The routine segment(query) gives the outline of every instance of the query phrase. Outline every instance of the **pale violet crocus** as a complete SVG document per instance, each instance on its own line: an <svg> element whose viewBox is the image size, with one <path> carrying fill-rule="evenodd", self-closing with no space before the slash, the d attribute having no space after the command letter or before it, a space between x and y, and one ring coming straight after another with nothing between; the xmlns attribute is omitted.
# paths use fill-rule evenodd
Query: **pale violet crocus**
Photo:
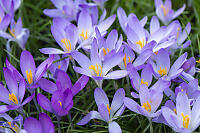
<svg viewBox="0 0 200 133"><path fill-rule="evenodd" d="M80 66L81 67L73 66L73 67L76 72L81 74L86 75L92 78L96 81L98 86L101 88L102 86L103 79L118 79L126 76L129 73L125 70L117 70L110 72L109 72L112 68L116 66L123 60L124 54L123 52L119 52L115 54L115 55L105 59L104 61L101 60L99 56L97 43L96 40L97 39L94 39L91 50L90 59L85 55L77 51L72 53L72 57L77 61Z"/></svg>
<svg viewBox="0 0 200 133"><path fill-rule="evenodd" d="M164 4L163 1L164 0L155 0L156 13L160 20L166 25L172 20L179 16L184 10L185 8L185 4L179 9L175 12L172 8L171 0L165 0Z"/></svg>
<svg viewBox="0 0 200 133"><path fill-rule="evenodd" d="M6 13L11 14L14 10L14 12L20 7L21 3L22 0L0 0L0 4L2 8Z"/></svg>
<svg viewBox="0 0 200 133"><path fill-rule="evenodd" d="M176 111L173 110L166 106L162 107L162 114L167 123L173 130L177 132L188 133L192 132L197 128L199 127L200 123L200 106L199 101L200 103L200 97L194 102L192 108L190 105L190 100L189 100L185 91L180 91L182 92L179 92L176 98Z"/></svg>
<svg viewBox="0 0 200 133"><path fill-rule="evenodd" d="M81 120L76 124L79 125L84 125L88 123L91 119L96 119L104 121L108 123L108 127L109 133L122 133L122 131L119 125L113 120L116 120L123 112L125 108L123 101L123 100L125 96L125 92L123 88L118 89L115 94L112 101L111 105L110 106L109 100L105 92L100 88L96 88L94 92L95 101L97 105L98 109L98 113L97 111L91 111Z"/></svg>

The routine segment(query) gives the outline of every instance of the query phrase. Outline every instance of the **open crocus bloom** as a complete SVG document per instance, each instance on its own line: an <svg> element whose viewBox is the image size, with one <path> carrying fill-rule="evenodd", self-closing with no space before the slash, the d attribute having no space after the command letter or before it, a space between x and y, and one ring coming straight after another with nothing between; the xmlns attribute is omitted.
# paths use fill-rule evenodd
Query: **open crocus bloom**
<svg viewBox="0 0 200 133"><path fill-rule="evenodd" d="M191 108L190 104L190 100L189 100L185 91L181 91L183 92L179 92L176 99L176 111L173 110L166 106L162 107L162 114L164 118L168 124L174 131L179 132L186 133L193 132L198 126L199 128L200 122L200 108L199 104L200 100L200 96L194 103L192 109Z"/></svg>
<svg viewBox="0 0 200 133"><path fill-rule="evenodd" d="M100 88L96 88L94 93L95 101L98 107L98 111L100 112L95 111L91 111L81 120L76 124L80 125L84 125L88 123L91 119L97 119L102 120L108 123L109 125L109 133L122 133L120 126L114 121L113 120L117 119L117 117L121 115L123 112L125 108L124 103L123 105L123 100L125 96L125 93L123 88L118 89L115 94L112 101L111 106L110 106L108 98L105 92Z"/></svg>
<svg viewBox="0 0 200 133"><path fill-rule="evenodd" d="M14 12L19 8L21 4L21 0L0 0L0 4L3 9L6 13L11 14L14 10Z"/></svg>
<svg viewBox="0 0 200 133"><path fill-rule="evenodd" d="M44 113L40 113L39 116L39 120L36 119L32 117L28 117L24 122L24 129L25 129L27 133L55 133L55 129L50 117L46 114Z"/></svg>
<svg viewBox="0 0 200 133"><path fill-rule="evenodd" d="M17 109L21 107L29 102L33 99L34 95L34 93L23 101L23 100L25 93L26 88L26 84L23 78L19 79L19 85L18 82L15 78L13 74L8 68L4 68L4 74L5 80L7 84L8 89L4 88L4 87L1 83L0 85L0 89L2 93L0 93L0 101L8 105L0 105L0 113L3 113L8 111L11 110Z"/></svg>
<svg viewBox="0 0 200 133"><path fill-rule="evenodd" d="M162 0L155 0L156 13L157 15L164 24L166 25L172 20L179 16L184 10L185 9L185 5L184 5L179 9L175 12L174 11L172 8L171 0L165 0L165 2L164 4Z"/></svg>
<svg viewBox="0 0 200 133"><path fill-rule="evenodd" d="M52 63L54 59L54 55L51 56L43 62L36 68L35 63L33 57L29 51L24 51L21 53L20 60L20 65L21 71L27 82L27 87L30 88L37 88L37 83L45 73L46 71Z"/></svg>

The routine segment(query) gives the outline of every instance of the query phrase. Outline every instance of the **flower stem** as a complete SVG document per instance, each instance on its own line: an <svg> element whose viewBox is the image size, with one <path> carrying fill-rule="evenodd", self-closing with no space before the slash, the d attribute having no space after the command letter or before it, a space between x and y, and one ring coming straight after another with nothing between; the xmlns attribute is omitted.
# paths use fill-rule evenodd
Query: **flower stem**
<svg viewBox="0 0 200 133"><path fill-rule="evenodd" d="M73 130L73 124L70 111L69 111L68 115L68 119L71 125L71 126Z"/></svg>
<svg viewBox="0 0 200 133"><path fill-rule="evenodd" d="M60 120L62 119L58 116L56 116L58 123L57 121L58 129L58 133L61 133Z"/></svg>
<svg viewBox="0 0 200 133"><path fill-rule="evenodd" d="M35 95L33 99L35 105L38 112L39 114L40 112L39 107L36 100L36 99Z"/></svg>
<svg viewBox="0 0 200 133"><path fill-rule="evenodd" d="M129 76L126 76L127 86L126 90L129 95L130 93L130 87Z"/></svg>
<svg viewBox="0 0 200 133"><path fill-rule="evenodd" d="M149 119L150 127L150 133L153 133L153 128L151 119Z"/></svg>
<svg viewBox="0 0 200 133"><path fill-rule="evenodd" d="M76 66L75 61L72 57L70 58L73 65L74 66ZM79 75L76 71L75 73L78 80L79 79Z"/></svg>

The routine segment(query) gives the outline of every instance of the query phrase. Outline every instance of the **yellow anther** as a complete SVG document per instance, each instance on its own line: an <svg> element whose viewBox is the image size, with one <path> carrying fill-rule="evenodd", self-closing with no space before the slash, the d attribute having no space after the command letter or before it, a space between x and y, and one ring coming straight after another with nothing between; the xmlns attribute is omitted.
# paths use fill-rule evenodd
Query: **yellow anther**
<svg viewBox="0 0 200 133"><path fill-rule="evenodd" d="M62 39L61 41L65 46L67 50L67 52L70 52L71 50L71 44L70 40L65 38L66 39Z"/></svg>
<svg viewBox="0 0 200 133"><path fill-rule="evenodd" d="M58 65L58 69L62 68L61 67L61 65Z"/></svg>
<svg viewBox="0 0 200 133"><path fill-rule="evenodd" d="M19 131L20 131L18 126L15 124L14 127L12 127L11 122L7 122L11 129L15 131L15 133L19 133Z"/></svg>
<svg viewBox="0 0 200 133"><path fill-rule="evenodd" d="M176 36L176 40L179 36L180 32L180 28L178 26L178 28L177 31L178 29Z"/></svg>
<svg viewBox="0 0 200 133"><path fill-rule="evenodd" d="M196 62L200 64L200 59L196 61Z"/></svg>
<svg viewBox="0 0 200 133"><path fill-rule="evenodd" d="M103 49L104 57L108 52L109 54L109 48L107 48L107 49L107 53L105 48L104 47Z"/></svg>
<svg viewBox="0 0 200 133"><path fill-rule="evenodd" d="M127 66L127 64L126 53L123 59L123 61L126 68ZM131 59L128 55L128 63L133 61Z"/></svg>
<svg viewBox="0 0 200 133"><path fill-rule="evenodd" d="M141 81L141 84L145 84L148 88L148 82L144 82L143 78Z"/></svg>
<svg viewBox="0 0 200 133"><path fill-rule="evenodd" d="M9 27L8 29L9 33L15 38L16 38L15 31L15 29L12 29L12 31Z"/></svg>
<svg viewBox="0 0 200 133"><path fill-rule="evenodd" d="M107 105L107 109L109 113L110 116L111 107L109 107L108 103Z"/></svg>
<svg viewBox="0 0 200 133"><path fill-rule="evenodd" d="M29 73L27 69L26 71L27 79L29 84L32 84L33 82L32 72L31 69Z"/></svg>
<svg viewBox="0 0 200 133"><path fill-rule="evenodd" d="M181 89L182 92L185 90Z"/></svg>
<svg viewBox="0 0 200 133"><path fill-rule="evenodd" d="M177 111L175 107L174 110L175 114L177 114Z"/></svg>
<svg viewBox="0 0 200 133"><path fill-rule="evenodd" d="M165 69L162 69L161 66L159 71L158 69L158 73L162 76L166 75L167 73L167 68L165 66Z"/></svg>
<svg viewBox="0 0 200 133"><path fill-rule="evenodd" d="M13 94L9 94L9 101L11 101L15 104L18 104L18 100L16 96L14 95L16 94L11 93Z"/></svg>
<svg viewBox="0 0 200 133"><path fill-rule="evenodd" d="M159 53L157 52L159 51L153 53L157 55Z"/></svg>
<svg viewBox="0 0 200 133"><path fill-rule="evenodd" d="M2 20L0 16L0 24Z"/></svg>
<svg viewBox="0 0 200 133"><path fill-rule="evenodd" d="M92 65L88 68L94 71L95 73L94 77L95 76L102 76L102 66L97 64L95 65L97 66L93 65ZM99 69L100 66L100 71Z"/></svg>
<svg viewBox="0 0 200 133"><path fill-rule="evenodd" d="M164 5L161 5L162 10L163 8L164 15L165 17L168 13L169 11L168 7L167 9Z"/></svg>
<svg viewBox="0 0 200 133"><path fill-rule="evenodd" d="M83 37L84 40L88 39L88 32L86 31L87 32L82 31L80 35L82 37Z"/></svg>
<svg viewBox="0 0 200 133"><path fill-rule="evenodd" d="M141 48L143 48L145 44L144 43L144 39L141 40L143 41L139 40L140 41L136 42L136 44L140 45Z"/></svg>
<svg viewBox="0 0 200 133"><path fill-rule="evenodd" d="M189 119L190 121L189 115L184 115L182 111L181 113L182 118L183 116L183 126L184 128L188 128L189 124Z"/></svg>
<svg viewBox="0 0 200 133"><path fill-rule="evenodd" d="M58 101L61 107L62 107L62 102L60 101Z"/></svg>
<svg viewBox="0 0 200 133"><path fill-rule="evenodd" d="M146 111L151 112L151 106L149 102L148 101L141 106L141 107L145 109Z"/></svg>

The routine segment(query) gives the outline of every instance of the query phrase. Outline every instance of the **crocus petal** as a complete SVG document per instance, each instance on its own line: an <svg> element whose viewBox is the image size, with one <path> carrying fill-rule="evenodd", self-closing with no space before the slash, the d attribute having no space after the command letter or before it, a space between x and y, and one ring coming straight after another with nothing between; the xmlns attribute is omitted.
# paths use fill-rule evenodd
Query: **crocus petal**
<svg viewBox="0 0 200 133"><path fill-rule="evenodd" d="M114 122L109 123L109 128L108 126L109 130L109 133L122 133L122 131L119 125L117 124L119 123L117 123L113 121Z"/></svg>
<svg viewBox="0 0 200 133"><path fill-rule="evenodd" d="M118 34L117 30L112 30L108 36L106 40L107 48L108 46L109 50L111 50L115 48L115 45L118 39Z"/></svg>
<svg viewBox="0 0 200 133"><path fill-rule="evenodd" d="M9 98L9 91L5 88L4 87L0 82L0 93L1 91L0 96L0 101L5 103L8 104L10 103Z"/></svg>
<svg viewBox="0 0 200 133"><path fill-rule="evenodd" d="M53 92L57 90L56 84L49 80L42 78L38 81L38 86L39 84L40 88L49 93L53 94Z"/></svg>
<svg viewBox="0 0 200 133"><path fill-rule="evenodd" d="M44 54L65 54L65 52L56 48L43 48L39 50L41 51L40 52Z"/></svg>
<svg viewBox="0 0 200 133"><path fill-rule="evenodd" d="M39 133L43 133L42 128L43 128L40 122L41 121L39 121L36 119L32 117L27 118L24 122L24 129L29 133L35 133L35 132Z"/></svg>
<svg viewBox="0 0 200 133"><path fill-rule="evenodd" d="M185 8L185 4L173 14L173 19L177 17L183 12Z"/></svg>
<svg viewBox="0 0 200 133"><path fill-rule="evenodd" d="M139 104L133 100L127 97L124 98L124 103L126 107L132 111L137 113L140 114L142 114L138 111L137 106L139 106Z"/></svg>
<svg viewBox="0 0 200 133"><path fill-rule="evenodd" d="M0 105L0 113L4 113L10 110L7 105Z"/></svg>
<svg viewBox="0 0 200 133"><path fill-rule="evenodd" d="M95 39L94 38L91 48L91 56L90 54L91 62L94 64L101 64L101 61L99 57L98 50L97 40Z"/></svg>
<svg viewBox="0 0 200 133"><path fill-rule="evenodd" d="M109 113L106 105L104 104L102 104L98 106L98 110L102 118L107 122L109 121L110 117L109 118Z"/></svg>
<svg viewBox="0 0 200 133"><path fill-rule="evenodd" d="M96 119L103 120L103 119L99 113L100 112L94 111L89 112L82 120L81 120L76 124L79 125L84 125L88 123L91 119Z"/></svg>
<svg viewBox="0 0 200 133"><path fill-rule="evenodd" d="M148 83L148 86L150 86L152 79L152 66L148 64L147 64L143 70L142 71L141 75L141 79L145 80L143 81L146 82Z"/></svg>
<svg viewBox="0 0 200 133"><path fill-rule="evenodd" d="M120 7L120 8L117 9L117 14L120 25L124 32L125 32L125 30L127 23L127 19L128 19L126 14L124 10Z"/></svg>
<svg viewBox="0 0 200 133"><path fill-rule="evenodd" d="M4 16L4 17L1 22L0 25L0 29L4 31L8 26L10 23L10 19L12 18L8 15Z"/></svg>
<svg viewBox="0 0 200 133"><path fill-rule="evenodd" d="M166 67L167 71L167 74L169 72L170 64L170 58L168 52L164 49L162 49L158 51L158 53L155 58L157 65L157 70L159 70L161 66L161 69L165 69Z"/></svg>
<svg viewBox="0 0 200 133"><path fill-rule="evenodd" d="M51 107L51 102L43 95L39 93L37 96L37 99L38 103L41 107L49 112L53 112L52 105Z"/></svg>
<svg viewBox="0 0 200 133"><path fill-rule="evenodd" d="M151 97L149 90L147 86L143 84L141 84L139 92L140 100L141 105L142 105L148 101L150 101L150 97Z"/></svg>
<svg viewBox="0 0 200 133"><path fill-rule="evenodd" d="M81 53L77 51L75 51L71 53L72 56L74 60L76 60L81 67L84 68L89 68L89 67L91 64L91 62L88 58L88 57Z"/></svg>
<svg viewBox="0 0 200 133"><path fill-rule="evenodd" d="M76 72L87 76L92 77L91 73L86 69L78 67L73 66L74 71Z"/></svg>
<svg viewBox="0 0 200 133"><path fill-rule="evenodd" d="M163 96L163 92L153 91L150 92L151 98L150 96L151 106L151 112L155 112L160 105L161 101L162 103Z"/></svg>
<svg viewBox="0 0 200 133"><path fill-rule="evenodd" d="M192 110L192 114L191 112L192 116L191 117L191 121L190 125L192 125L195 127L192 128L195 129L199 126L200 120L199 119L200 115L199 111L200 113L200 106L199 101L200 103L200 97L198 98L197 99L194 104ZM195 126L193 125L195 125L197 126Z"/></svg>
<svg viewBox="0 0 200 133"><path fill-rule="evenodd" d="M113 23L116 17L116 15L113 15L111 16L102 22L97 26L99 30L101 33L107 30Z"/></svg>
<svg viewBox="0 0 200 133"><path fill-rule="evenodd" d="M150 33L152 34L158 30L160 28L160 24L158 18L155 16L153 16L150 23Z"/></svg>
<svg viewBox="0 0 200 133"><path fill-rule="evenodd" d="M91 17L88 12L87 10L82 10L79 16L78 21L78 26L79 32L86 32L86 31L90 32L92 27L92 21Z"/></svg>
<svg viewBox="0 0 200 133"><path fill-rule="evenodd" d="M57 79L56 82L60 82L62 90L63 89L64 90L68 88L71 89L72 88L72 84L70 79L66 72L65 72L61 70L59 70L57 75Z"/></svg>
<svg viewBox="0 0 200 133"><path fill-rule="evenodd" d="M104 93L103 89L99 88L96 88L94 92L94 95L95 101L98 107L99 106L102 104L106 105L105 106L109 105L109 101L107 96L105 92Z"/></svg>
<svg viewBox="0 0 200 133"><path fill-rule="evenodd" d="M136 59L133 63L134 66L136 67L141 65L145 63L149 58L152 54L153 53L152 50L146 50L142 52Z"/></svg>
<svg viewBox="0 0 200 133"><path fill-rule="evenodd" d="M119 79L124 77L128 75L128 71L126 70L115 70L117 71L113 71L109 73L105 76L105 79Z"/></svg>
<svg viewBox="0 0 200 133"><path fill-rule="evenodd" d="M22 79L24 78L20 79L19 84L19 98L22 103L22 101L23 100L25 93L26 87L26 83L24 79Z"/></svg>
<svg viewBox="0 0 200 133"><path fill-rule="evenodd" d="M28 97L23 101L22 106L28 103L32 100L35 95L35 93L32 94L32 95Z"/></svg>
<svg viewBox="0 0 200 133"><path fill-rule="evenodd" d="M43 132L44 133L55 133L55 129L50 117L46 114L44 113L40 113L39 116L39 120L41 123L42 128Z"/></svg>

